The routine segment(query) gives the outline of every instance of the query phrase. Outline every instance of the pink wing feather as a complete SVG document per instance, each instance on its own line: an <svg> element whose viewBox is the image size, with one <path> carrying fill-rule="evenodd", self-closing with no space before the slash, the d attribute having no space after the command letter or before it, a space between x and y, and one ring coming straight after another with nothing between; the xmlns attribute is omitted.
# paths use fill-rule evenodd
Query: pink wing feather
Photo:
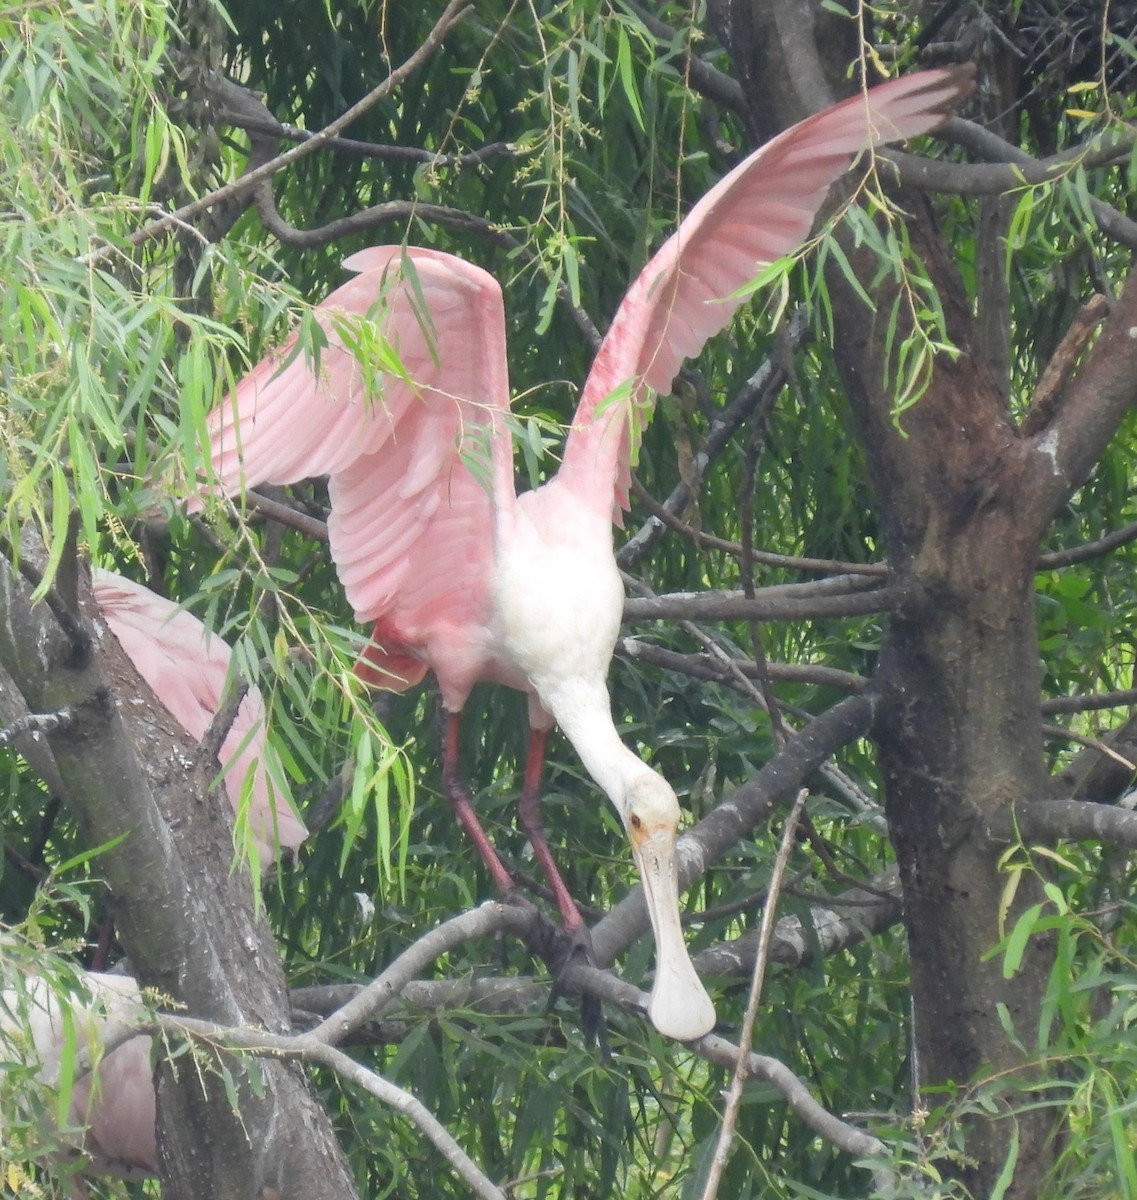
<svg viewBox="0 0 1137 1200"><path fill-rule="evenodd" d="M360 273L317 306L317 318L329 338L316 375L301 356L280 367L291 346L260 364L208 420L214 468L221 491L231 493L262 482L285 483L328 473L332 510L328 533L339 576L359 622L375 621L375 643L366 653L363 673L373 681L402 687L421 678L429 662L446 692L462 692L490 615L494 504L513 503L511 448L503 416L509 406L503 302L499 285L486 272L457 258L422 248L371 247L348 258L344 266ZM336 313L370 314L401 368L360 363L335 326Z"/></svg>
<svg viewBox="0 0 1137 1200"><path fill-rule="evenodd" d="M630 462L652 393L667 393L684 359L699 352L707 339L725 327L742 301L731 295L805 240L828 189L866 146L904 139L934 130L951 115L953 105L972 88L969 67L919 72L878 86L802 121L749 156L706 194L635 280L621 304L590 372L567 444L559 476L584 500L611 506L617 524L628 505Z"/></svg>
<svg viewBox="0 0 1137 1200"><path fill-rule="evenodd" d="M93 595L105 621L140 675L190 736L200 741L219 707L229 669L231 650L221 637L211 636L196 617L148 589L106 570L93 570ZM304 840L307 830L291 808L289 798L277 794L264 763L275 753L267 743L263 700L256 688L249 688L218 756L226 770L225 785L236 813L239 807L244 782L252 771L249 819L263 868L274 860L277 845L294 851ZM277 778L284 777L279 765L274 773Z"/></svg>
<svg viewBox="0 0 1137 1200"><path fill-rule="evenodd" d="M151 1063L151 1037L142 1035L130 1038L99 1060L96 1089L90 1072L75 1081L71 1094L69 1125L84 1131L83 1147L93 1160L90 1173L134 1177L157 1172L155 1091ZM93 993L90 1005L72 997L69 1006L78 1051L97 1045L121 1026L138 1024L147 1017L136 982L129 976L81 972L86 987ZM55 1075L66 1038L61 1001L43 977L35 976L26 980L26 1014L14 989L0 996L0 1045L5 1041L6 1026L27 1021L42 1075Z"/></svg>

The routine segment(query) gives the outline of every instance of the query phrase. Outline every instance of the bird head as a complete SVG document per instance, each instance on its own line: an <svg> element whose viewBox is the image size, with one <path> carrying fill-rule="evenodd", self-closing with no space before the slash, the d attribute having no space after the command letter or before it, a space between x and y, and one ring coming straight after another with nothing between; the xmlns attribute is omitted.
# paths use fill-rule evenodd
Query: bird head
<svg viewBox="0 0 1137 1200"><path fill-rule="evenodd" d="M635 861L641 877L645 900L655 937L657 952L656 970L649 1005L649 1015L654 1026L663 1034L686 1042L709 1032L715 1024L715 1009L688 957L679 917L676 842L680 808L673 789L661 776L646 768L629 784L621 810Z"/></svg>

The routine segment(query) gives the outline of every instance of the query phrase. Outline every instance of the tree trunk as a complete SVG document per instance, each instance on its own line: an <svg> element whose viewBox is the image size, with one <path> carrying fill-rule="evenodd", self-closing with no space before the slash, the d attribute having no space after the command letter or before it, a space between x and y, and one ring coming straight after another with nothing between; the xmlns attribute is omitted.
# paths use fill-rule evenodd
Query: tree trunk
<svg viewBox="0 0 1137 1200"><path fill-rule="evenodd" d="M869 463L894 582L906 595L900 610L890 619L874 684L878 707L872 735L879 749L890 830L901 873L911 957L915 1080L924 1107L933 1108L981 1088L994 1107L974 1107L964 1123L966 1163L958 1173L975 1195L988 1195L1017 1145L1017 1167L1005 1197L1035 1200L1054 1159L1055 1111L1017 1103L1018 1087L1038 1081L1030 1066L1051 960L1048 940L1032 937L1015 977L1004 980L1002 955L987 957L1026 906L1037 899L1037 881L1025 877L1006 908L1008 875L999 870L1000 845L987 834L988 818L1006 805L1028 802L1044 793L1038 654L1034 620L1033 566L1044 522L1030 509L1033 446L1021 438L1006 409L1006 383L988 361L964 292L922 197L904 196L910 237L945 306L951 339L962 352L955 360L939 355L926 392L898 421L893 416L897 347L909 330L901 297L888 371L888 326L899 291L894 281L880 281L876 256L846 239L842 245L860 285L874 297L873 311L836 267L828 275L837 358ZM846 91L843 68L857 52L848 35L821 7L790 0L748 4L720 3L751 59L738 76L751 84L750 106L782 129Z"/></svg>

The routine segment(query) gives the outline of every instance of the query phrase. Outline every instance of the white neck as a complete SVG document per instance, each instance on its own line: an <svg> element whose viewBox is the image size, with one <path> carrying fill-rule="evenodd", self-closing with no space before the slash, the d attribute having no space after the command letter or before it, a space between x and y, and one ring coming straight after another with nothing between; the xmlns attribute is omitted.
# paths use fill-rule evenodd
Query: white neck
<svg viewBox="0 0 1137 1200"><path fill-rule="evenodd" d="M577 678L558 681L555 686L546 690L539 689L542 704L550 712L573 746L588 772L613 803L623 818L630 787L636 777L650 771L646 764L622 742L612 721L609 696L603 682L596 684Z"/></svg>

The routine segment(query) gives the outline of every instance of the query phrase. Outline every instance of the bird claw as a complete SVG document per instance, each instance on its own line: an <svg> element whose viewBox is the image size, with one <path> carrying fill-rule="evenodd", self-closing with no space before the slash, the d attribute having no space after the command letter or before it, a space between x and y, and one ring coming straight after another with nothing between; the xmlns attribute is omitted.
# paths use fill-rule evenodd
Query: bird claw
<svg viewBox="0 0 1137 1200"><path fill-rule="evenodd" d="M553 975L553 984L546 1010L550 1012L566 989L563 980L566 969L572 965L579 964L593 967L597 966L589 929L582 924L574 929L561 929L551 945L552 955L547 960ZM595 1044L600 1048L602 1056L607 1059L611 1052L600 998L583 991L580 996L581 1028L587 1042Z"/></svg>

